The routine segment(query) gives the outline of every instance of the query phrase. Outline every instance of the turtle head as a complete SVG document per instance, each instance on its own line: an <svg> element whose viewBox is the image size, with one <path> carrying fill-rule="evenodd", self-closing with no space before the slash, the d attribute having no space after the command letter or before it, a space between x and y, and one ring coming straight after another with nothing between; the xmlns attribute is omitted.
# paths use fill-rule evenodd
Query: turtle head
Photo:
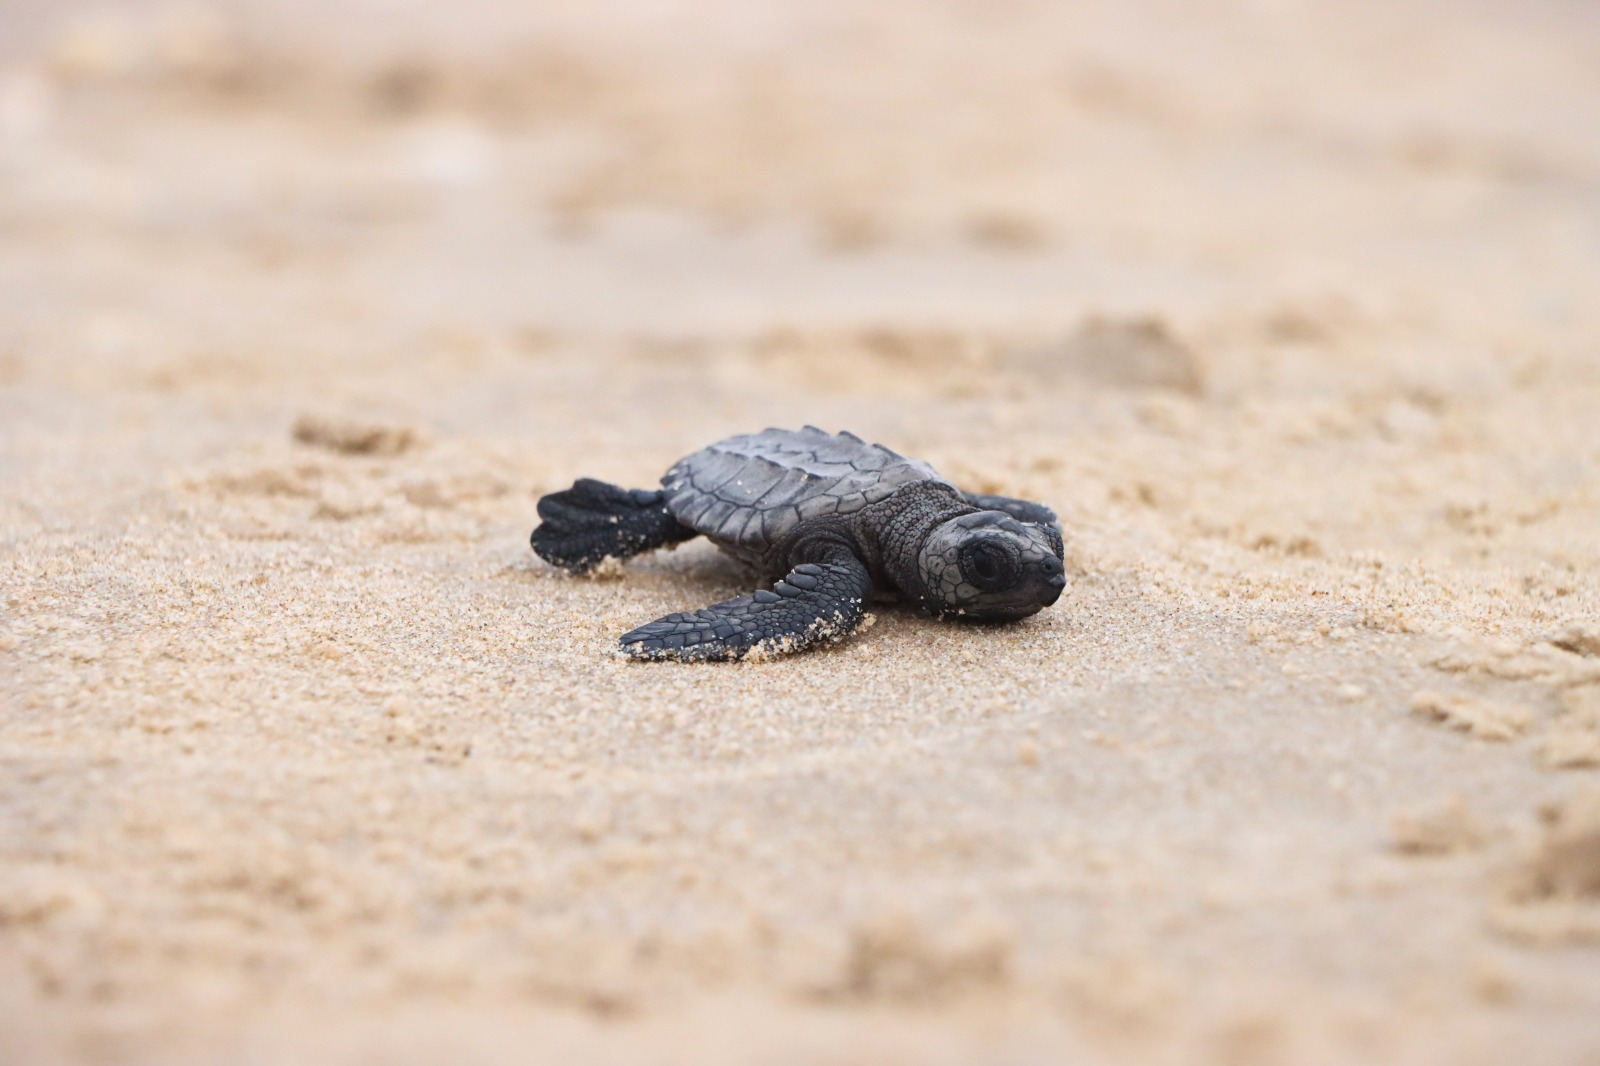
<svg viewBox="0 0 1600 1066"><path fill-rule="evenodd" d="M1066 583L1059 534L1043 526L1023 523L1000 511L981 511L950 519L935 527L925 541L919 557L919 573L927 593L924 604L932 613L982 621L1009 621L1024 618L1057 601Z"/></svg>

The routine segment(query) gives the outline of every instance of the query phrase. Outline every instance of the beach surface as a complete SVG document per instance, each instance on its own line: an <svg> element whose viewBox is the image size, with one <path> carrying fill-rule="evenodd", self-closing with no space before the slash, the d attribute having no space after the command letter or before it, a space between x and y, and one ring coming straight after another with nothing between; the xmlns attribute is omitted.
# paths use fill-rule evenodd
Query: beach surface
<svg viewBox="0 0 1600 1066"><path fill-rule="evenodd" d="M843 1063L1594 1064L1600 1045L1600 11L1577 0L1406 2L601 2L578 5L244 0L217 6L0 1L0 1059L8 1063ZM677 458L727 434L808 423L852 432L928 462L964 488L1044 500L1063 517L1070 587L1057 605L1014 627L956 626L883 605L871 629L829 650L754 665L635 664L616 656L616 636L641 622L749 590L750 578L703 540L573 579L528 551L536 498L583 475L646 488Z"/></svg>

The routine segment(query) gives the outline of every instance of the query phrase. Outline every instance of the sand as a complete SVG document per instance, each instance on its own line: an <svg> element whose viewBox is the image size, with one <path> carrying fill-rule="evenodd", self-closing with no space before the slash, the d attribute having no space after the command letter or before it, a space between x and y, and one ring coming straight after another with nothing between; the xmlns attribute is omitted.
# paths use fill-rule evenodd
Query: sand
<svg viewBox="0 0 1600 1066"><path fill-rule="evenodd" d="M1583 2L929 3L442 5L243 0L216 8L8 1L0 16L0 1060L10 1063L1044 1063L1591 1063L1600 1058L1600 430L1600 16ZM584 475L649 486L676 457L731 432L811 422L887 443L974 489L1044 499L1064 516L1071 583L1059 605L1013 628L965 628L882 607L871 630L828 651L756 664L699 667L619 662L614 637L635 624L744 590L746 577L702 542L572 580L527 551L536 497Z"/></svg>

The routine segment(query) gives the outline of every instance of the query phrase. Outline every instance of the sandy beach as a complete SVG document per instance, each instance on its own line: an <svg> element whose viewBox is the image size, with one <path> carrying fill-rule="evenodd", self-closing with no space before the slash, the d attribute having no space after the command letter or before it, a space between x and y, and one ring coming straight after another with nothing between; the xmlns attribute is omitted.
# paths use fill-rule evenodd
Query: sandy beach
<svg viewBox="0 0 1600 1066"><path fill-rule="evenodd" d="M604 1L588 5L252 0L211 5L0 0L0 1062L23 1064L866 1063L1595 1064L1600 1045L1600 11L1580 0L798 3ZM966 488L1043 500L1063 517L1069 585L1059 604L1016 626L974 628L881 606L871 629L830 650L753 665L637 664L617 657L616 636L650 619L749 590L749 577L703 540L573 579L528 551L537 498L582 476L651 487L674 460L728 434L807 423L851 431L928 462Z"/></svg>

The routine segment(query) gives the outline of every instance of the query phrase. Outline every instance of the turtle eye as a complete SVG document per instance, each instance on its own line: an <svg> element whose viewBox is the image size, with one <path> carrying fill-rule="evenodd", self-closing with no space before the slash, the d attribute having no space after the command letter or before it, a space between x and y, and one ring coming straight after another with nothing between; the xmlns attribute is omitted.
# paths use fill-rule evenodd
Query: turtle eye
<svg viewBox="0 0 1600 1066"><path fill-rule="evenodd" d="M1004 548L990 540L983 540L963 548L960 555L960 569L967 582L982 591L991 592L1006 588L1015 583L1015 566L1010 555Z"/></svg>

